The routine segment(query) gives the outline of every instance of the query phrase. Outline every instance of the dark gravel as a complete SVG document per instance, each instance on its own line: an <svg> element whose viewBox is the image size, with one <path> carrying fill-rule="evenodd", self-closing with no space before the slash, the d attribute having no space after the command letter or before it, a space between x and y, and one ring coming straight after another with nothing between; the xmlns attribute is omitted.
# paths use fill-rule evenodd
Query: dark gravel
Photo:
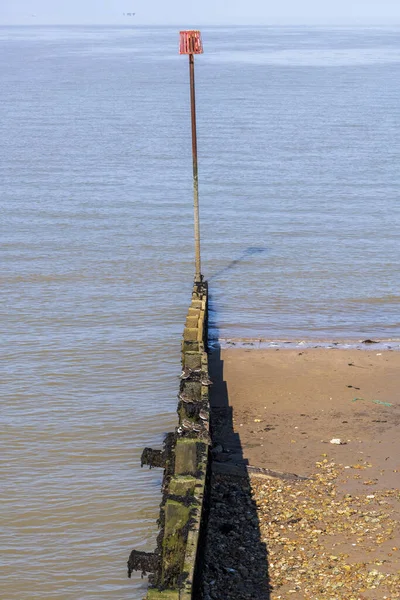
<svg viewBox="0 0 400 600"><path fill-rule="evenodd" d="M207 529L203 578L203 600L266 600L270 599L268 580L268 567L266 546L260 539L259 524L255 504L252 498L249 480L245 473L242 477L213 474L211 482L211 493L208 525Z"/></svg>

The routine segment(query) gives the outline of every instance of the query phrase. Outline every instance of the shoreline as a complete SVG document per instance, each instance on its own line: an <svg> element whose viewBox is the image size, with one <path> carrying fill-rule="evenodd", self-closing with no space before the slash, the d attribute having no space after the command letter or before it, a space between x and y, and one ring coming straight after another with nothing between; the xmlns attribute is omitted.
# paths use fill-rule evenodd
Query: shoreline
<svg viewBox="0 0 400 600"><path fill-rule="evenodd" d="M400 351L400 339L396 338L388 338L381 340L367 338L363 340L358 339L318 339L308 338L288 340L289 339L275 339L244 337L210 337L209 342L209 346L212 350L218 347L222 349L231 348L253 348L258 350L277 349L275 348L284 349L302 348L309 349L314 348L329 349L352 350L373 350L375 349L393 351Z"/></svg>

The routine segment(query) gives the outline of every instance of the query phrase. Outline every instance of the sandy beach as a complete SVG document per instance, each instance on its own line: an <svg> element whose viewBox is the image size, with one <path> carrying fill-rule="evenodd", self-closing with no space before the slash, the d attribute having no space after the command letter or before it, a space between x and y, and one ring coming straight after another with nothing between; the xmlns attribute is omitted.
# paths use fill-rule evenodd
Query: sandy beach
<svg viewBox="0 0 400 600"><path fill-rule="evenodd" d="M214 456L213 461L215 497L212 501L210 522L214 541L218 531L226 565L236 565L229 575L209 573L216 583L206 589L209 598L247 598L281 600L291 598L320 600L392 600L400 598L400 395L399 390L400 352L375 350L372 343L367 350L318 349L252 349L236 347L212 351L210 365L215 378L212 393ZM240 511L230 508L231 502L223 502L224 498L240 497L239 477L251 491L242 498ZM226 520L224 527L243 527L234 544L221 534L221 518ZM264 589L257 576L264 561L268 566L268 590ZM251 548L255 549L258 567L251 570ZM236 588L229 583L238 569ZM241 542L242 556L236 549ZM239 576L244 569L246 577Z"/></svg>
<svg viewBox="0 0 400 600"><path fill-rule="evenodd" d="M348 465L371 459L373 464L369 474L379 487L399 487L400 471L400 352L328 349L290 350L255 350L231 348L222 351L223 379L226 383L229 403L233 410L234 429L240 436L244 456L251 465L304 475L312 474L316 461L326 452L334 460ZM334 439L340 439L343 444L337 445L329 443Z"/></svg>

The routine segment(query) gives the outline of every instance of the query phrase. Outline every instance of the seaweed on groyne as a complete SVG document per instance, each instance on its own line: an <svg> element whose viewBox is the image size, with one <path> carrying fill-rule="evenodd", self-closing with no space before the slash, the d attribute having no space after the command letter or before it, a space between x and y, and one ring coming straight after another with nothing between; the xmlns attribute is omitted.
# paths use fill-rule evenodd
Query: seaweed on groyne
<svg viewBox="0 0 400 600"><path fill-rule="evenodd" d="M150 553L133 550L128 558L128 577L134 571L139 571L143 574L149 573L149 587L146 600L194 600L196 596L196 578L201 560L199 549L199 540L203 536L205 496L209 462L208 457L210 441L209 428L209 381L207 346L208 324L208 289L207 282L194 283L191 302L185 324L182 345L182 371L179 388L177 409L179 420L176 430L166 436L162 450L144 449L141 464L164 469L159 521L159 531L156 550Z"/></svg>

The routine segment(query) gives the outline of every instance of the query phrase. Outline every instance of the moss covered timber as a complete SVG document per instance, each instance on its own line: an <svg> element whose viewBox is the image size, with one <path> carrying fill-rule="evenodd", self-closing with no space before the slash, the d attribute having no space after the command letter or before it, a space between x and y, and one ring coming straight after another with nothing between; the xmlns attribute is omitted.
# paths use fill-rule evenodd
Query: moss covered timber
<svg viewBox="0 0 400 600"><path fill-rule="evenodd" d="M206 485L208 469L209 435L209 399L208 395L209 381L207 348L208 326L208 287L206 282L194 283L191 302L184 327L182 346L182 374L179 385L178 424L176 430L166 436L162 450L145 449L142 456L142 464L164 468L159 524L160 528L155 553L146 553L133 550L128 561L128 575L134 570L149 574L149 589L145 600L194 600L196 596L196 575L199 559L199 541L202 535Z"/></svg>

